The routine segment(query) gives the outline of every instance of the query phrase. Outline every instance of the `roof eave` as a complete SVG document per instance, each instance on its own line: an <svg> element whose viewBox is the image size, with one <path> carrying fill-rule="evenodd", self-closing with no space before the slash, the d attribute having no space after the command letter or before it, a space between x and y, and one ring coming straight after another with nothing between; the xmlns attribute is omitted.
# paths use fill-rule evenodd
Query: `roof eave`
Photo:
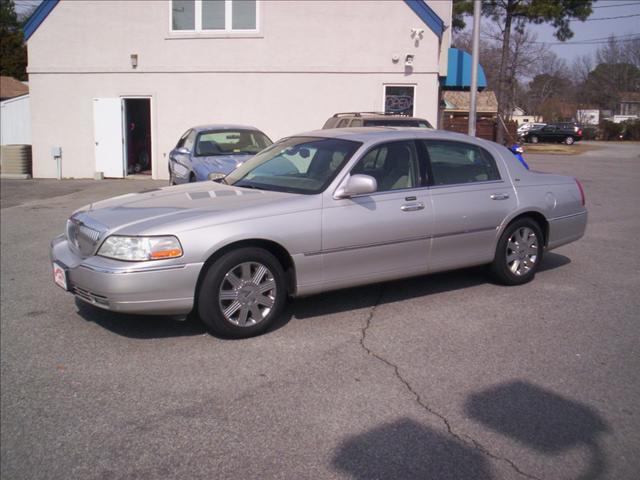
<svg viewBox="0 0 640 480"><path fill-rule="evenodd" d="M23 27L24 39L25 43L33 35L40 25L59 2L59 0L43 0L30 17Z"/></svg>
<svg viewBox="0 0 640 480"><path fill-rule="evenodd" d="M443 20L426 4L425 0L403 0L433 32L441 40L446 27Z"/></svg>

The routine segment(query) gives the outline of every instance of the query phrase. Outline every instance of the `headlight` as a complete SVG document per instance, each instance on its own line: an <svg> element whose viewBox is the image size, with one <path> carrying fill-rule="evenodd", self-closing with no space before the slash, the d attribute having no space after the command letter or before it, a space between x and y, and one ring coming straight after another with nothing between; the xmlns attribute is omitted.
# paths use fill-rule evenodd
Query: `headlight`
<svg viewBox="0 0 640 480"><path fill-rule="evenodd" d="M181 257L183 253L181 245L177 238L173 236L156 236L142 237L116 236L109 236L101 246L98 252L99 256L121 260L130 261L139 261L156 260Z"/></svg>
<svg viewBox="0 0 640 480"><path fill-rule="evenodd" d="M225 177L226 175L222 173L217 172L215 173L209 173L208 175L208 179L214 181L219 180Z"/></svg>

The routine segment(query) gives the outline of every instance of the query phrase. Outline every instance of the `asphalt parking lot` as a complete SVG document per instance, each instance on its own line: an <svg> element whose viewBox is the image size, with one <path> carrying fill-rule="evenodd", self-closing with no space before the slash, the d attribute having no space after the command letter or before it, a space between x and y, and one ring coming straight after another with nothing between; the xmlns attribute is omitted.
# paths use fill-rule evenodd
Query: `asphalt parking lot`
<svg viewBox="0 0 640 480"><path fill-rule="evenodd" d="M61 232L71 211L94 200L166 183L150 181L1 181L1 479L154 479L158 478L301 479L638 479L640 464L640 253L634 242L640 235L640 144L609 144L576 156L525 155L533 169L577 175L585 187L590 220L585 238L548 254L534 282L520 287L502 287L489 282L478 268L343 291L294 301L277 327L264 336L234 342L210 336L199 325L174 318L117 315L81 305L53 284L48 256L49 240Z"/></svg>

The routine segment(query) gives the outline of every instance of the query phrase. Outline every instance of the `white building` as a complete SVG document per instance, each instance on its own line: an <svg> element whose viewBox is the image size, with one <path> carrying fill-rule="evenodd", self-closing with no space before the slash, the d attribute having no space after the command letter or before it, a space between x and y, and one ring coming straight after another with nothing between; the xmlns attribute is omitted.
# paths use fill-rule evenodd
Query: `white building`
<svg viewBox="0 0 640 480"><path fill-rule="evenodd" d="M339 111L384 111L386 96L402 94L414 100L410 113L437 124L439 77L446 75L452 1L411 0L401 1L147 0L112 1L50 0L43 2L24 28L28 47L34 177L56 177L56 164L51 157L52 147L62 147L62 177L93 177L97 170L109 177L125 176L132 146L126 133L133 122L145 128L152 161L152 178L168 178L167 155L182 133L193 125L217 123L249 124L261 129L273 139L322 127L327 118Z"/></svg>
<svg viewBox="0 0 640 480"><path fill-rule="evenodd" d="M576 114L576 121L580 124L585 125L589 125L598 126L600 122L600 113L601 113L599 109L577 109Z"/></svg>
<svg viewBox="0 0 640 480"><path fill-rule="evenodd" d="M529 123L538 123L543 121L542 116L538 115L534 115L526 114L525 110L521 108L516 106L512 112L511 119L517 122L518 126L520 126Z"/></svg>

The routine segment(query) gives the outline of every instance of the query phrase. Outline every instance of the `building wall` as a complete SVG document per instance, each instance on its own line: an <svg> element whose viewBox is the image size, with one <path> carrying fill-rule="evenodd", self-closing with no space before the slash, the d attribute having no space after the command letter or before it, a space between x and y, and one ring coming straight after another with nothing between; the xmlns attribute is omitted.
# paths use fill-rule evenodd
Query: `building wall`
<svg viewBox="0 0 640 480"><path fill-rule="evenodd" d="M17 98L10 99L0 102L0 145L21 144L31 144L30 100L29 95L25 95Z"/></svg>
<svg viewBox="0 0 640 480"><path fill-rule="evenodd" d="M28 41L30 86L32 102L34 177L55 177L55 162L49 158L52 145L63 148L63 177L93 177L94 171L93 97L152 96L153 178L168 178L166 156L181 134L191 126L209 123L242 123L263 129L273 140L302 131L320 128L329 116L338 111L383 110L383 87L384 83L416 85L415 114L437 124L439 54L441 47L437 37L403 1L320 1L300 2L260 1L259 33L255 34L213 36L170 32L170 2L161 1L95 2L62 0ZM417 43L411 36L411 28L425 28L423 39ZM415 56L413 69L404 68L404 57L408 52ZM435 2L434 8L449 12L449 24L451 2ZM138 54L138 68L132 69L130 54ZM394 55L402 58L397 64L392 61Z"/></svg>
<svg viewBox="0 0 640 480"><path fill-rule="evenodd" d="M596 109L578 109L576 112L576 121L581 124L586 125L599 125L600 121L600 110Z"/></svg>
<svg viewBox="0 0 640 480"><path fill-rule="evenodd" d="M516 121L519 126L528 123L542 122L542 116L536 115L528 115L522 114L524 115L512 115L512 120Z"/></svg>

